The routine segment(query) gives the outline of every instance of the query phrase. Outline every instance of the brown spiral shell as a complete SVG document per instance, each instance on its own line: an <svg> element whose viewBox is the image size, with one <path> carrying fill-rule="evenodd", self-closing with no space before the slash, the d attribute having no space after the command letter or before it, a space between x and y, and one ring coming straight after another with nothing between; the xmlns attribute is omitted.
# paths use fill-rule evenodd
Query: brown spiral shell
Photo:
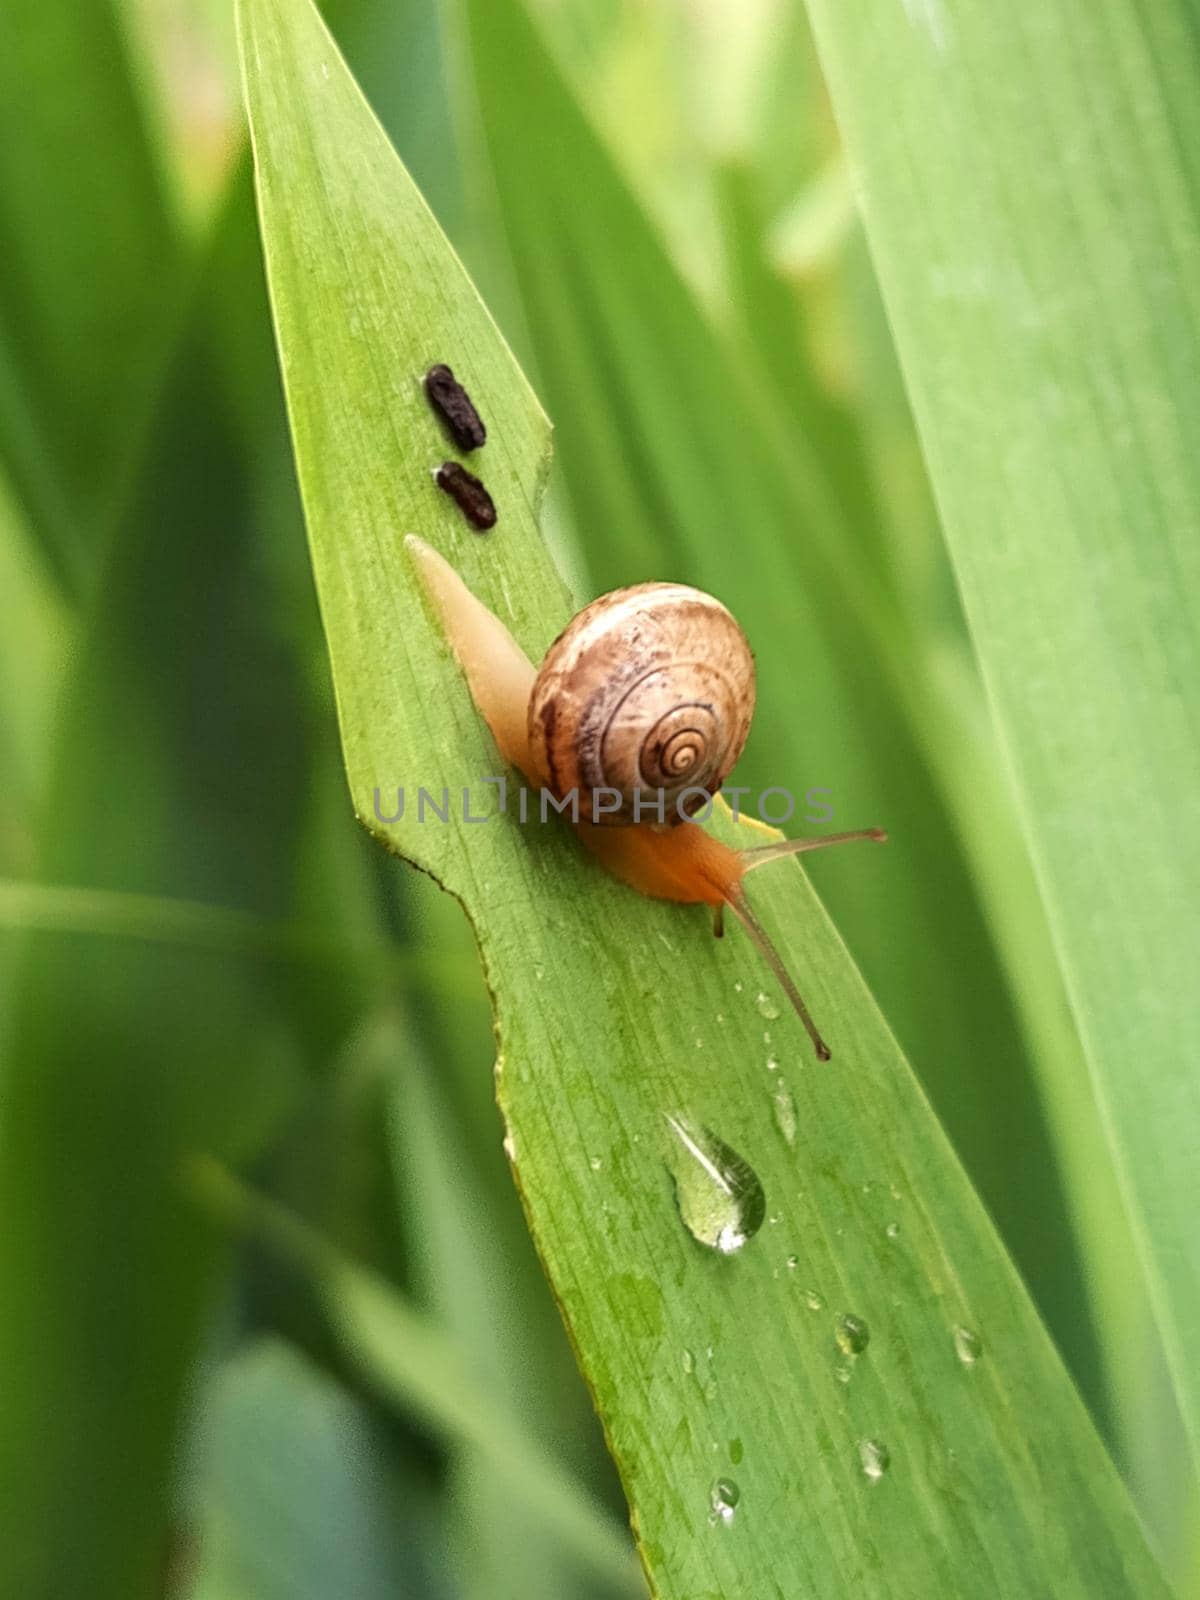
<svg viewBox="0 0 1200 1600"><path fill-rule="evenodd" d="M590 792L604 787L622 794L622 808L597 819L616 826L635 822L634 792L642 791L642 821L657 821L653 805L661 789L665 822L671 826L682 820L676 801L687 788L715 793L735 764L746 742L756 697L753 657L740 626L720 601L682 583L647 583L607 593L580 611L548 651L531 694L528 716L530 745L546 786L560 801L577 789L582 818L591 816ZM688 811L704 805L703 795L687 796Z"/></svg>

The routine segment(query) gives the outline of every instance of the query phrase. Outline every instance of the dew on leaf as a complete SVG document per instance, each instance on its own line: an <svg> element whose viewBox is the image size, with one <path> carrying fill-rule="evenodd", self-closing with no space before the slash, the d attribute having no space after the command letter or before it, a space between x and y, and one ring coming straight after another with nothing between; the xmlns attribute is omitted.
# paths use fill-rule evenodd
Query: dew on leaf
<svg viewBox="0 0 1200 1600"><path fill-rule="evenodd" d="M983 1353L983 1344L979 1334L961 1324L954 1328L954 1346L957 1357L964 1365L973 1366Z"/></svg>
<svg viewBox="0 0 1200 1600"><path fill-rule="evenodd" d="M734 1479L726 1477L718 1477L711 1486L709 1505L709 1520L714 1524L730 1524L733 1520L741 1497L740 1490Z"/></svg>
<svg viewBox="0 0 1200 1600"><path fill-rule="evenodd" d="M683 1114L673 1114L665 1118L672 1137L666 1148L666 1161L674 1181L676 1201L681 1219L692 1236L700 1243L725 1255L739 1251L762 1225L766 1213L765 1196L761 1182L746 1160L703 1126Z"/></svg>
<svg viewBox="0 0 1200 1600"><path fill-rule="evenodd" d="M845 1356L860 1356L867 1348L870 1338L869 1328L863 1319L851 1313L846 1313L839 1318L835 1328L835 1340L838 1347Z"/></svg>
<svg viewBox="0 0 1200 1600"><path fill-rule="evenodd" d="M859 1457L862 1470L867 1479L873 1484L880 1481L890 1466L890 1453L886 1445L881 1440L868 1438L861 1441L859 1445Z"/></svg>

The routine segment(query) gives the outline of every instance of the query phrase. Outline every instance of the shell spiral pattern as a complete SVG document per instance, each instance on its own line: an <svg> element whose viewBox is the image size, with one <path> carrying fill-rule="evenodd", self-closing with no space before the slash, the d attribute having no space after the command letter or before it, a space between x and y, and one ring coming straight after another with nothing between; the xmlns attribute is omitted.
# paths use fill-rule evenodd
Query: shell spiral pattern
<svg viewBox="0 0 1200 1600"><path fill-rule="evenodd" d="M663 819L669 826L682 820L681 810L696 811L719 788L743 750L753 713L755 690L754 661L742 630L725 606L704 592L679 584L649 583L608 593L582 610L552 645L539 672L529 703L529 737L543 783L559 800L578 790L582 815L589 815L591 791L605 789L621 795L619 808L610 794L599 820L614 825L656 820L658 794L663 798ZM640 817L634 799L641 792Z"/></svg>

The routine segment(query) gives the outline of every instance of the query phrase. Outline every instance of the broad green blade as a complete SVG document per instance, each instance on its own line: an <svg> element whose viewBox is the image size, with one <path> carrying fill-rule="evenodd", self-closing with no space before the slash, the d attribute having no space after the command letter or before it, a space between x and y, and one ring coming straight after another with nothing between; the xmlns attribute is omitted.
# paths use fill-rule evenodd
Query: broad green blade
<svg viewBox="0 0 1200 1600"><path fill-rule="evenodd" d="M471 914L497 1015L499 1091L516 1179L628 1493L644 1563L660 1597L855 1593L884 1573L888 1595L1153 1596L1165 1593L1117 1478L1021 1287L873 1002L799 869L764 873L755 897L834 1045L834 1062L819 1067L746 940L712 941L706 917L641 900L596 869L562 828L462 821L464 786L482 809L497 758L404 555L403 535L416 530L439 547L535 654L566 621L566 602L535 529L548 429L507 348L357 90L309 0L243 0L243 54L269 279L354 808L381 841L437 875ZM432 485L429 470L450 453L420 391L420 374L434 360L448 361L468 385L491 430L473 465L491 484L501 516L494 534L478 538ZM373 792L448 788L450 818L379 820ZM718 822L727 838L755 831Z"/></svg>
<svg viewBox="0 0 1200 1600"><path fill-rule="evenodd" d="M113 0L9 0L4 9L0 80L0 409L0 469L11 479L47 565L67 590L79 587L93 576L108 526L143 438L151 398L165 365L182 299L185 265L133 84Z"/></svg>
<svg viewBox="0 0 1200 1600"><path fill-rule="evenodd" d="M410 1473L395 1483L384 1452L384 1436L365 1407L283 1341L264 1338L233 1358L205 1389L197 1483L190 1508L199 1545L187 1600L329 1600L338 1595L360 1600L421 1600L446 1594L436 1577L437 1520L433 1491Z"/></svg>
<svg viewBox="0 0 1200 1600"><path fill-rule="evenodd" d="M959 713L938 695L896 607L888 604L850 509L871 498L843 487L866 474L846 421L818 415L793 383L789 405L766 366L721 338L688 291L585 118L519 0L464 0L480 121L525 299L532 349L557 426L562 473L598 591L650 577L694 582L726 601L757 645L758 706L738 781L757 787L827 788L835 828L886 823L894 842L869 862L847 850L813 858L811 873L1059 1340L1095 1404L1102 1403L1080 1260L1014 1003L1016 987L1003 971L963 856L960 830L929 758L941 729ZM790 831L807 832L823 812L798 802ZM773 338L783 349L788 329L778 314Z"/></svg>
<svg viewBox="0 0 1200 1600"><path fill-rule="evenodd" d="M1200 168L1200 62L1193 7L1175 0L1148 7L1118 0L1099 6L1048 0L1031 12L933 0L903 7L811 0L812 11L974 637L1016 783L1060 958L1128 1194L1181 1399L1194 1434L1200 1426L1200 1293L1195 1224L1200 1192L1194 1133L1200 1119L1200 1011L1195 998L1200 931L1200 320Z"/></svg>
<svg viewBox="0 0 1200 1600"><path fill-rule="evenodd" d="M254 1231L313 1276L322 1293L330 1321L351 1358L391 1404L422 1421L449 1445L470 1451L507 1485L511 1498L563 1546L607 1594L636 1595L640 1590L636 1565L624 1533L580 1491L565 1468L543 1449L481 1371L473 1369L457 1339L414 1309L393 1286L362 1267L285 1208L247 1188L210 1157L192 1163L188 1184L197 1202L228 1224Z"/></svg>
<svg viewBox="0 0 1200 1600"><path fill-rule="evenodd" d="M166 1534L188 1376L210 1314L223 1243L178 1192L180 1162L199 1145L242 1158L256 1151L296 1091L307 1063L324 1060L359 990L362 963L331 969L277 935L291 924L313 744L304 683L280 640L253 501L254 475L271 456L269 424L251 445L235 436L213 349L227 286L218 252L186 339L179 348L130 503L121 517L62 691L37 857L45 885L3 885L0 918L28 929L5 983L0 1098L0 1370L3 1374L0 1499L5 1509L4 1595L88 1595L91 1600L155 1600L161 1593ZM62 1537L63 1505L71 1506L70 1537Z"/></svg>
<svg viewBox="0 0 1200 1600"><path fill-rule="evenodd" d="M463 1134L446 1115L446 1092L439 1069L393 1027L377 1041L376 1050L386 1048L396 1085L389 1099L388 1134L399 1192L399 1214L408 1221L412 1241L411 1292L453 1338L493 1402L523 1419L526 1430L541 1428L548 1453L590 1433L566 1414L559 1378L563 1363L546 1358L567 1354L553 1303L522 1268L541 1276L527 1246L515 1256L495 1196L482 1186L493 1170L465 1159ZM459 1450L447 1478L453 1566L461 1593L487 1595L493 1600L526 1600L530 1595L579 1596L580 1567L549 1539L538 1505L515 1505L510 1476L478 1449ZM551 1353L530 1348L542 1328L542 1309L553 1319L558 1337ZM501 1182L511 1187L501 1165ZM406 1063L398 1074L394 1062Z"/></svg>

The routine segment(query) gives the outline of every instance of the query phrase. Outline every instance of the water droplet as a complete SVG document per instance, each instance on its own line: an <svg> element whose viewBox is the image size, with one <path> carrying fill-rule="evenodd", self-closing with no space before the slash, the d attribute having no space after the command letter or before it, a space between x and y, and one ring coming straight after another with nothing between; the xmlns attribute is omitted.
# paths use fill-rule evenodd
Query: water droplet
<svg viewBox="0 0 1200 1600"><path fill-rule="evenodd" d="M695 1369L695 1359L691 1350L685 1347L682 1351L681 1362L684 1373L689 1375L693 1373Z"/></svg>
<svg viewBox="0 0 1200 1600"><path fill-rule="evenodd" d="M515 1143L511 1132L506 1132L502 1141L502 1146L504 1151L510 1162L516 1162L516 1154Z"/></svg>
<svg viewBox="0 0 1200 1600"><path fill-rule="evenodd" d="M788 1257L786 1265L789 1271L795 1271L799 1263L799 1257L793 1254Z"/></svg>
<svg viewBox="0 0 1200 1600"><path fill-rule="evenodd" d="M967 1327L960 1325L954 1328L954 1347L959 1360L966 1366L974 1365L983 1352L983 1344L979 1335Z"/></svg>
<svg viewBox="0 0 1200 1600"><path fill-rule="evenodd" d="M740 1155L702 1126L683 1115L670 1115L665 1119L674 1137L666 1151L667 1163L674 1179L677 1204L682 1221L697 1241L726 1255L740 1250L762 1225L766 1211L764 1190L755 1172Z"/></svg>
<svg viewBox="0 0 1200 1600"><path fill-rule="evenodd" d="M766 1062L766 1070L773 1073L778 1071L779 1067L779 1060L773 1055L769 1055Z"/></svg>
<svg viewBox="0 0 1200 1600"><path fill-rule="evenodd" d="M871 1483L876 1483L882 1479L890 1464L890 1452L884 1443L876 1439L863 1439L859 1445L859 1457L863 1473Z"/></svg>
<svg viewBox="0 0 1200 1600"><path fill-rule="evenodd" d="M601 1170L602 1166L602 1159L597 1156L592 1156L589 1161L590 1169L594 1172Z"/></svg>
<svg viewBox="0 0 1200 1600"><path fill-rule="evenodd" d="M760 1015L770 1022L780 1018L780 1008L773 998L760 990L756 997L756 1005Z"/></svg>
<svg viewBox="0 0 1200 1600"><path fill-rule="evenodd" d="M885 1232L888 1239L894 1240L899 1236L900 1230L900 1224L896 1221L892 1221L886 1227Z"/></svg>
<svg viewBox="0 0 1200 1600"><path fill-rule="evenodd" d="M846 1313L839 1318L835 1328L835 1339L838 1347L845 1356L860 1356L867 1348L870 1338L869 1328L863 1319L853 1314Z"/></svg>
<svg viewBox="0 0 1200 1600"><path fill-rule="evenodd" d="M741 1497L738 1485L732 1478L720 1477L715 1480L710 1491L710 1523L728 1525L733 1521L737 1507Z"/></svg>
<svg viewBox="0 0 1200 1600"><path fill-rule="evenodd" d="M823 1296L815 1289L809 1288L804 1291L804 1298L806 1306L813 1311L820 1311L824 1309L825 1303Z"/></svg>
<svg viewBox="0 0 1200 1600"><path fill-rule="evenodd" d="M743 992L743 983L738 979L734 984L734 991L739 994Z"/></svg>
<svg viewBox="0 0 1200 1600"><path fill-rule="evenodd" d="M744 1448L741 1439L736 1437L729 1441L729 1456L733 1465L739 1465L743 1459L744 1453Z"/></svg>
<svg viewBox="0 0 1200 1600"><path fill-rule="evenodd" d="M794 1145L797 1131L797 1110L794 1098L786 1084L780 1083L773 1096L773 1112L776 1125L781 1135L789 1146Z"/></svg>
<svg viewBox="0 0 1200 1600"><path fill-rule="evenodd" d="M839 1383L846 1384L850 1382L852 1375L852 1368L848 1362L842 1362L837 1365L834 1370L834 1376Z"/></svg>

